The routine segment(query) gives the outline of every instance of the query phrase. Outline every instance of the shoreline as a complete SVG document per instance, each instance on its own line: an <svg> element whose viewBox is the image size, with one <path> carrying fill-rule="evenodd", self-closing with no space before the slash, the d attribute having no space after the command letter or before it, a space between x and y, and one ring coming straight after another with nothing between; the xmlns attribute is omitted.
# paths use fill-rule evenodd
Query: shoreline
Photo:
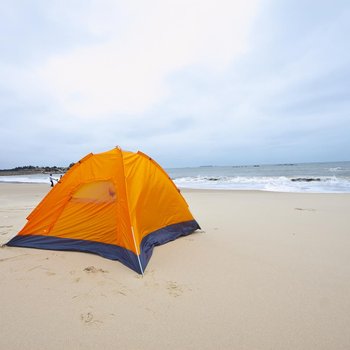
<svg viewBox="0 0 350 350"><path fill-rule="evenodd" d="M202 230L154 249L153 255L143 278L120 263L87 253L7 247L0 248L0 284L3 300L0 326L4 336L0 338L0 348L34 350L49 347L53 350L102 347L107 350L115 349L116 343L122 349L214 349L252 349L321 350L350 348L350 277L349 237L350 193L290 193L237 190L210 190L182 189L182 193ZM4 243L18 232L26 222L26 217L51 188L48 184L16 184L0 183L0 240Z"/></svg>
<svg viewBox="0 0 350 350"><path fill-rule="evenodd" d="M293 194L297 194L304 195L302 194L313 195L346 195L350 196L350 192L327 192L295 191L283 191L260 189L242 189L220 188L213 189L205 188L192 188L177 186L181 193L192 192L201 192L201 191L210 193L212 192L216 192L220 193L225 192L232 192L247 193L251 192L256 193L272 193ZM49 181L47 183L37 182L5 181L0 181L0 186L7 185L20 185L41 186L51 188Z"/></svg>

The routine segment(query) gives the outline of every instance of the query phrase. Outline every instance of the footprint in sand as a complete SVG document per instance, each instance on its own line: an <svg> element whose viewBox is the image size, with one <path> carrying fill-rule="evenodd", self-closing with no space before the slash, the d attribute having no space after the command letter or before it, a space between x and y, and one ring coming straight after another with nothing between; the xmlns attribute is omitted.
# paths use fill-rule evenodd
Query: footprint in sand
<svg viewBox="0 0 350 350"><path fill-rule="evenodd" d="M57 275L56 274L56 273L51 271L47 271L46 274L46 275L51 276Z"/></svg>
<svg viewBox="0 0 350 350"><path fill-rule="evenodd" d="M104 270L100 268L101 269L97 269L97 268L93 266L88 266L90 267L86 267L84 270L85 272L92 273L97 273L99 272L104 273L108 273L108 271Z"/></svg>
<svg viewBox="0 0 350 350"><path fill-rule="evenodd" d="M294 208L295 210L302 211L317 211L315 209L311 208Z"/></svg>
<svg viewBox="0 0 350 350"><path fill-rule="evenodd" d="M91 323L93 320L93 314L90 312L86 312L88 313L84 313L80 315L81 317L82 322L87 323Z"/></svg>
<svg viewBox="0 0 350 350"><path fill-rule="evenodd" d="M9 234L10 233L13 226L11 225L7 226L9 225L5 226L7 225L4 225L0 226L0 235L4 236Z"/></svg>
<svg viewBox="0 0 350 350"><path fill-rule="evenodd" d="M171 296L176 297L181 296L183 293L183 288L176 283L177 282L171 281L167 281L166 288Z"/></svg>
<svg viewBox="0 0 350 350"><path fill-rule="evenodd" d="M87 313L82 313L80 316L82 323L87 324L99 324L103 323L102 321L95 319L95 318L92 312L85 312Z"/></svg>
<svg viewBox="0 0 350 350"><path fill-rule="evenodd" d="M117 295L121 295L126 296L128 295L128 291L126 287L122 286L120 288L116 289L114 289L112 290L113 294Z"/></svg>

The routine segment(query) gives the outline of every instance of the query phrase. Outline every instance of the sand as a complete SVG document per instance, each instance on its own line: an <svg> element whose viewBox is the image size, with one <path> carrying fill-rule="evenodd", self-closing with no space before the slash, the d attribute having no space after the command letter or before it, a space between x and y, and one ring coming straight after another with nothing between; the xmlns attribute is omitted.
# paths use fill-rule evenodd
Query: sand
<svg viewBox="0 0 350 350"><path fill-rule="evenodd" d="M300 194L245 191L212 191L188 190L183 193L203 231L156 248L143 278L121 264L92 254L7 247L0 248L0 282L1 300L0 323L0 349L51 349L250 349L350 349L350 194ZM46 185L14 184L0 184L0 239L3 244L25 224L25 218L50 188Z"/></svg>

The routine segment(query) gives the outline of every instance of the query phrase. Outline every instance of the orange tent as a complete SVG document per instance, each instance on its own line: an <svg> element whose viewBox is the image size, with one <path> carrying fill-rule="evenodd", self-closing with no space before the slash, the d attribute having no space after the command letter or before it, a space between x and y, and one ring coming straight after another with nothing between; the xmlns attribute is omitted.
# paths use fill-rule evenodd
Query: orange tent
<svg viewBox="0 0 350 350"><path fill-rule="evenodd" d="M186 202L175 185L163 169L153 160L141 152L133 153L116 149L98 154L89 154L72 167L27 218L28 222L24 227L7 245L12 246L60 250L69 250L91 252L113 260L118 260L138 273L143 273L152 254L154 246L163 244L179 237L193 232L200 227L191 214Z"/></svg>

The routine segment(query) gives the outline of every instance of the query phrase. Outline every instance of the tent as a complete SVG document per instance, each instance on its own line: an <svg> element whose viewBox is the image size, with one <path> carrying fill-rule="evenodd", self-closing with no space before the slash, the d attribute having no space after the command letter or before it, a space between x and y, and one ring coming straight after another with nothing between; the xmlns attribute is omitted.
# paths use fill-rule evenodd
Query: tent
<svg viewBox="0 0 350 350"><path fill-rule="evenodd" d="M17 235L7 243L8 246L27 247L45 249L78 251L94 253L113 260L117 260L140 274L144 272L151 256L154 246L160 245L189 234L200 228L190 212L187 203L175 185L164 170L152 159L143 153L124 151L118 148L99 154L89 154L72 166L27 218L27 223Z"/></svg>

